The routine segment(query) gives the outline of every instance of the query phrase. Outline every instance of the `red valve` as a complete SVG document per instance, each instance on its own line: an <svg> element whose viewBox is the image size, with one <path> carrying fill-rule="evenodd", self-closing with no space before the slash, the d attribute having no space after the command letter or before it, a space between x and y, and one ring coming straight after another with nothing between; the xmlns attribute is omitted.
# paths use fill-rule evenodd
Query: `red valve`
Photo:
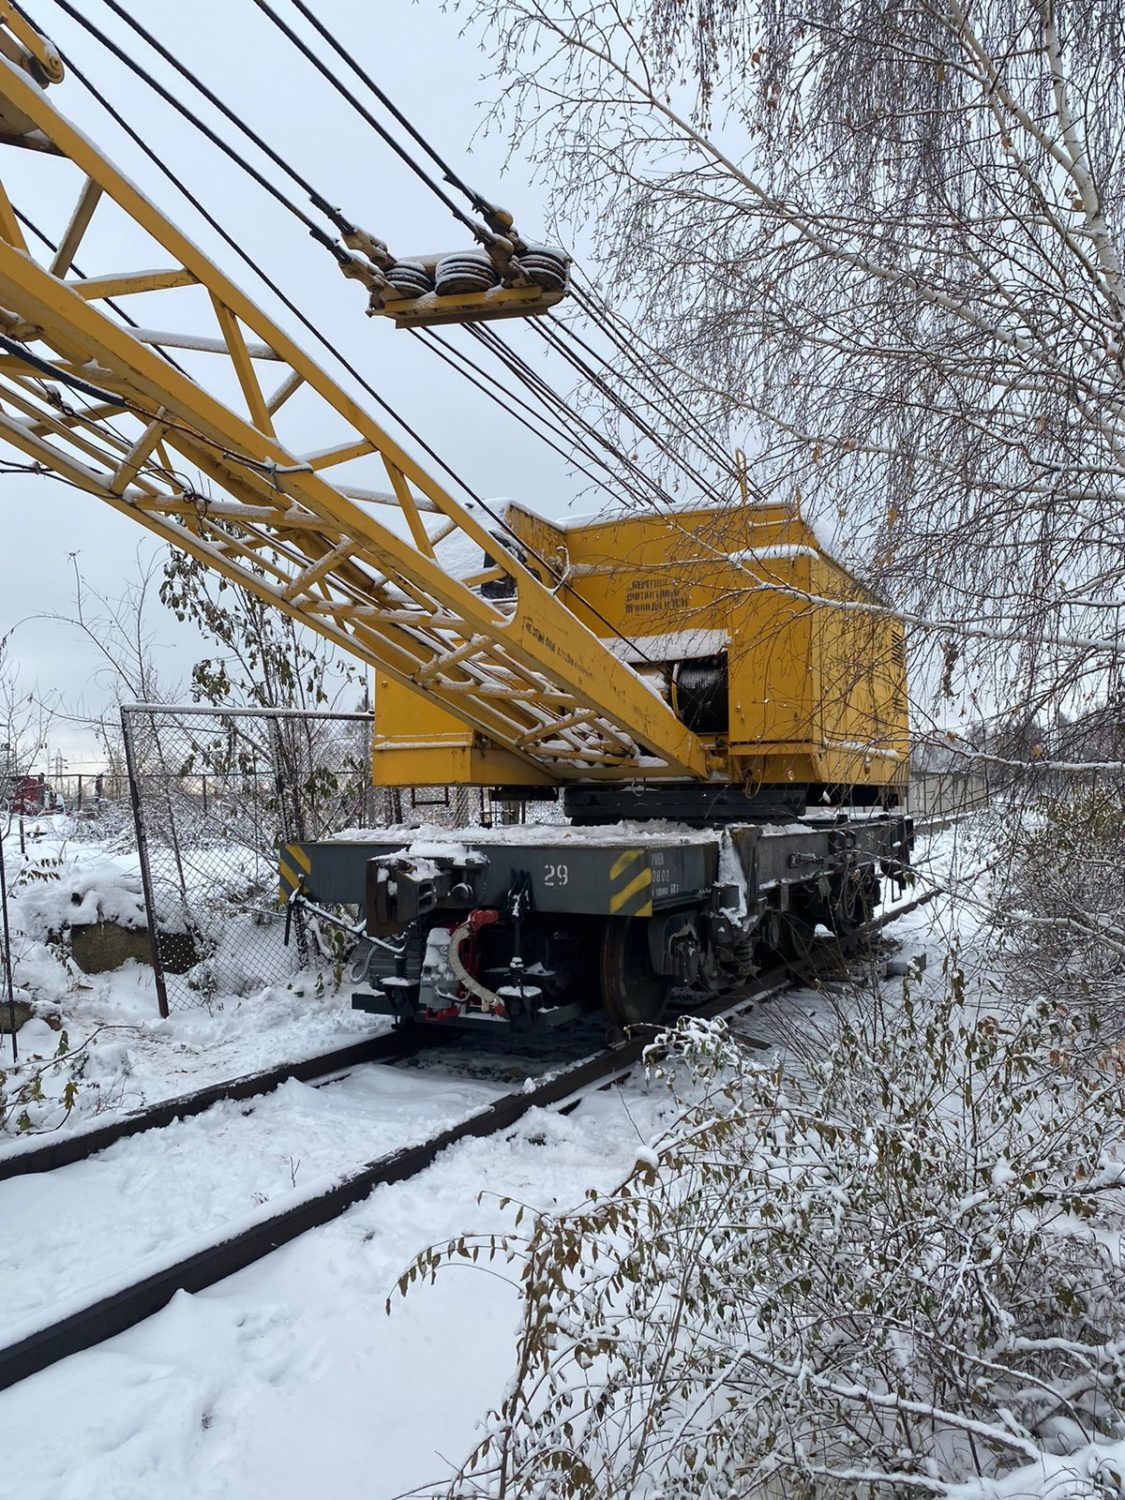
<svg viewBox="0 0 1125 1500"><path fill-rule="evenodd" d="M471 933L475 933L485 926L492 925L500 920L500 913L495 909L483 908L472 911L468 916L467 924Z"/></svg>

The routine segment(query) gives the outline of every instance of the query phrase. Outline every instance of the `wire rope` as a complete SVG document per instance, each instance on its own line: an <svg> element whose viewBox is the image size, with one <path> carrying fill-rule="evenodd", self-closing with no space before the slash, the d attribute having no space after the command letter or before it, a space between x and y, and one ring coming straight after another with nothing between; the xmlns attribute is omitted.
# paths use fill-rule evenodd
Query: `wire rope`
<svg viewBox="0 0 1125 1500"><path fill-rule="evenodd" d="M169 65L282 170L308 195L314 204L336 214L311 182L250 126L116 0L102 0L105 5L143 39ZM311 13L301 0L292 0L297 9L440 168L451 185L461 190L475 207L489 207L478 193L469 188L352 56L348 54L324 23ZM329 80L333 82L364 119L475 233L477 228L458 212L425 171L409 156L347 90L343 88L265 0L255 0L255 4ZM322 243L329 243L327 236L291 201L197 117L192 121L212 142L287 208ZM672 462L679 462L706 490L707 482L663 443L650 425L638 423L635 413L613 395L594 372L587 368L578 371L656 444ZM87 18L79 14L69 0L56 0L57 4L124 63L131 63L124 53ZM595 359L602 357L565 324L554 324ZM150 79L158 94L175 108L184 107L161 86ZM626 381L641 400L648 400L633 381ZM681 414L689 410L681 404Z"/></svg>
<svg viewBox="0 0 1125 1500"><path fill-rule="evenodd" d="M441 170L446 181L463 193L477 211L490 211L492 206L467 184L439 154L363 68L353 54L346 50L321 19L312 12L303 0L291 0L295 7L354 73L371 91L384 107Z"/></svg>
<svg viewBox="0 0 1125 1500"><path fill-rule="evenodd" d="M320 226L267 177L243 157L239 157L217 132L197 115L192 115L191 123L218 149L236 160L254 181L300 221L316 239L333 243ZM187 114L186 107L161 83L149 73L140 74L134 62L123 49L68 0L52 0L55 4L136 75L142 76L151 90L180 113ZM210 91L193 79L189 71L175 60L138 22L117 7L114 0L103 0L184 76L194 83L209 100L240 125L246 134L303 186L305 181L278 156L248 127L241 124L234 115L218 102Z"/></svg>
<svg viewBox="0 0 1125 1500"><path fill-rule="evenodd" d="M255 4L344 99L348 101L357 112L385 143L435 194L458 220L468 228L475 238L486 240L491 238L490 232L469 217L414 158L375 117L300 36L280 17L267 0L252 0ZM318 205L331 212L331 208L324 199L317 199Z"/></svg>
<svg viewBox="0 0 1125 1500"><path fill-rule="evenodd" d="M464 182L363 67L352 53L345 49L326 24L310 10L304 0L290 0L294 7L427 154L442 171L447 181L464 193L474 207L478 209L489 207L483 198ZM665 399L671 398L694 431L702 435L701 446L718 465L732 473L730 456L723 452L682 401L666 384L662 383ZM271 16L279 26L285 27L265 0L254 0L258 7ZM600 358L592 348L578 337L571 329L567 331L593 358ZM586 310L600 325L603 321L591 305ZM630 389L647 401L634 382L629 381ZM370 121L370 117L363 111L363 116Z"/></svg>
<svg viewBox="0 0 1125 1500"><path fill-rule="evenodd" d="M557 332L558 324L544 326L537 321L532 330L576 370L579 376L594 386L632 425L690 478L698 484L705 494L722 504L722 497L708 480L683 458L678 458L666 442L644 418L630 408L606 383L603 377L580 355L567 348Z"/></svg>
<svg viewBox="0 0 1125 1500"><path fill-rule="evenodd" d="M650 404L657 406L665 402L692 433L698 446L721 470L734 476L731 453L724 448L684 399L649 362L643 361L634 348L613 325L621 320L617 314L588 294L582 286L572 281L571 295L589 320L595 324L636 371L651 382L659 399ZM589 348L570 327L570 335L585 348ZM627 380L631 389L641 395L639 387ZM606 362L611 371L615 367Z"/></svg>
<svg viewBox="0 0 1125 1500"><path fill-rule="evenodd" d="M340 351L215 218L175 172L156 153L93 82L60 48L63 62L117 124L213 229L301 324L361 387L419 446L436 465L528 556L534 557L550 576L552 566L527 546L501 514L494 510L372 386ZM129 57L98 28L75 11L68 0L54 0L60 7L145 82L168 104L293 213L319 239L328 240L304 214L176 96L145 73L139 72ZM642 658L648 659L635 642L586 600L582 601L610 632L635 649Z"/></svg>
<svg viewBox="0 0 1125 1500"><path fill-rule="evenodd" d="M215 94L115 0L102 0L113 12L129 25L171 66L299 185L316 205L337 214L313 185ZM310 49L265 0L253 0L256 5L376 131L457 216L477 234L477 227L462 214L422 167L417 164ZM444 172L448 181L458 187L478 208L484 201L454 172L368 74L343 48L327 27L299 0L292 0L297 9L353 71ZM594 384L610 402L657 446L669 460L685 470L706 491L714 495L707 482L661 439L654 429L614 395L595 372L573 355L565 355L583 378ZM269 190L323 243L326 239L300 210L260 175L236 151L196 118L194 122L206 136ZM78 16L69 0L55 1L124 61L124 55L90 21ZM569 328L567 334L578 341L591 357L599 356ZM159 86L157 92L175 107L184 108ZM644 400L634 382L628 384Z"/></svg>
<svg viewBox="0 0 1125 1500"><path fill-rule="evenodd" d="M490 400L506 411L535 436L612 498L612 494L605 486L605 482L580 463L551 437L533 425L533 420L542 423L550 433L575 447L579 443L560 423L541 413L510 391L499 392L493 379L468 354L443 340L433 329L411 329L412 336L428 343L435 354ZM592 462L599 464L613 479L617 477L605 461L582 446ZM515 406L528 415L521 417Z"/></svg>
<svg viewBox="0 0 1125 1500"><path fill-rule="evenodd" d="M492 514L481 498L365 378L328 337L293 301L210 211L78 66L59 48L60 55L68 69L83 85L114 121L198 213L208 225L255 275L301 325L370 397L473 502ZM173 98L172 105L191 123L196 123L193 114Z"/></svg>
<svg viewBox="0 0 1125 1500"><path fill-rule="evenodd" d="M643 469L635 459L628 455L601 429L576 412L526 361L488 327L470 328L471 333L526 383L544 404L553 405L566 417L580 427L583 432L621 464L632 478L624 479L617 474L617 481L641 502L645 503L645 490L651 491L653 497L674 507L674 501L657 481Z"/></svg>
<svg viewBox="0 0 1125 1500"><path fill-rule="evenodd" d="M351 53L339 41L328 26L301 0L292 0L293 6L440 169L451 186L457 187L477 210L488 210L491 206L457 174ZM255 4L357 111L362 119L378 133L431 189L463 222L467 222L428 173L406 152L313 51L277 13L268 0L253 0ZM601 388L604 396L647 435L672 463L685 469L704 490L720 500L706 480L661 439L648 423L641 429L633 411L602 384ZM665 385L665 399L672 398L689 426L702 433L706 441L700 445L719 466L731 473L731 462L681 400ZM598 378L588 369L582 376L596 384ZM632 381L627 383L642 400L647 400ZM592 357L601 358L584 342L583 347ZM104 0L116 9L118 0ZM659 399L648 401L651 406L659 405Z"/></svg>
<svg viewBox="0 0 1125 1500"><path fill-rule="evenodd" d="M508 369L561 427L565 437L608 474L619 487L626 489L638 499L640 495L635 480L625 477L592 447L591 442L603 448L629 471L630 465L645 482L649 482L647 476L621 452L603 432L588 422L567 403L565 399L503 341L490 336L493 331L480 328L470 328L471 335ZM576 437L575 429L585 435Z"/></svg>

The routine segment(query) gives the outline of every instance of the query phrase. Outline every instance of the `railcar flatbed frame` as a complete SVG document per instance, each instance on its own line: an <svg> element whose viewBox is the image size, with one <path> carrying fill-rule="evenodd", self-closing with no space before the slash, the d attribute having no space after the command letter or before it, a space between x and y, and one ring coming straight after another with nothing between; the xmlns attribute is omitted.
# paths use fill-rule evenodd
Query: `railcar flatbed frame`
<svg viewBox="0 0 1125 1500"><path fill-rule="evenodd" d="M792 950L795 932L810 936L819 921L840 931L869 917L883 877L904 879L913 838L912 819L896 812L853 817L831 812L780 825L748 824L698 830L658 824L590 828L542 824L522 828L392 829L346 839L288 844L280 856L284 900L347 904L365 892L368 991L356 995L355 1007L404 1021L560 1023L584 1003L574 984L581 963L560 974L551 957L561 940L601 946L603 995L611 1014L629 1020L630 992L646 986L643 978L615 984L605 974L605 945L627 941L631 929L639 966L665 993L640 997L640 1009L660 1009L676 986L708 991L756 970L759 950ZM439 991L425 977L430 932L454 932L486 912L494 970L502 969L504 1004L493 1007L434 1002Z"/></svg>

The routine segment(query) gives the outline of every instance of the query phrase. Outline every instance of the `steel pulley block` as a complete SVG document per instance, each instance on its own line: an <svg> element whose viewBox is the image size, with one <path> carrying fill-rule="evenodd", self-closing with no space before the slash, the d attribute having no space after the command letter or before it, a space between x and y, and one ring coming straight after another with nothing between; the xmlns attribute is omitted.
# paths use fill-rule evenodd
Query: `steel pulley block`
<svg viewBox="0 0 1125 1500"><path fill-rule="evenodd" d="M520 267L532 283L547 291L561 291L565 289L568 277L569 258L561 248L530 243L518 258Z"/></svg>
<svg viewBox="0 0 1125 1500"><path fill-rule="evenodd" d="M399 260L385 273L389 285L404 297L412 299L434 291L434 278L420 260Z"/></svg>
<svg viewBox="0 0 1125 1500"><path fill-rule="evenodd" d="M435 290L439 296L463 295L488 291L499 285L499 277L488 256L482 252L467 251L444 256L437 263L435 279Z"/></svg>

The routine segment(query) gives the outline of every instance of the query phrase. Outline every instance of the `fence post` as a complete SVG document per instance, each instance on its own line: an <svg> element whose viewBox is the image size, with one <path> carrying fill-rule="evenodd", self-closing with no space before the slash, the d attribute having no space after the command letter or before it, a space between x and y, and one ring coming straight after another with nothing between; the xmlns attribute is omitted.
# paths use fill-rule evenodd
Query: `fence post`
<svg viewBox="0 0 1125 1500"><path fill-rule="evenodd" d="M157 918L150 878L148 848L141 806L139 785L131 735L131 728L126 709L121 708L121 718L130 796L133 812L142 882L142 888L148 920L150 951L160 1016L166 1019L170 1014L157 925Z"/></svg>
<svg viewBox="0 0 1125 1500"><path fill-rule="evenodd" d="M4 972L6 983L13 1064L18 1063L18 1045L16 1031L16 1017L8 905L8 897L3 835L0 835L0 906L2 910L3 924Z"/></svg>

